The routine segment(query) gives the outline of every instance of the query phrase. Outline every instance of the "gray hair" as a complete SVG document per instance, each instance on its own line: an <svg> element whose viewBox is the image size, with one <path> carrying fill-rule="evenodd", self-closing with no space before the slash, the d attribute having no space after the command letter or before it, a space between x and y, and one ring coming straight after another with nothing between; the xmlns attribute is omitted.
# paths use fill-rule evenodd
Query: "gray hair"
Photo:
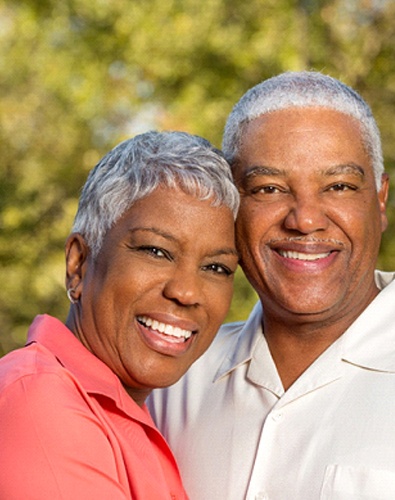
<svg viewBox="0 0 395 500"><path fill-rule="evenodd" d="M365 149L371 160L377 189L381 186L384 169L382 149L379 129L369 106L359 94L351 88L336 79L318 72L310 71L286 72L266 80L247 91L234 107L228 118L224 132L222 148L225 156L232 166L237 162L243 134L247 124L254 119L264 114L294 107L321 107L335 110L355 118L359 122Z"/></svg>
<svg viewBox="0 0 395 500"><path fill-rule="evenodd" d="M171 188L178 187L202 200L211 199L214 206L226 205L236 218L239 202L239 195L233 182L230 168L220 151L203 138L182 132L161 132L151 131L120 143L102 158L89 174L81 195L72 231L82 234L85 238L94 259L99 253L106 233L127 210L138 200L150 194L160 185Z"/></svg>

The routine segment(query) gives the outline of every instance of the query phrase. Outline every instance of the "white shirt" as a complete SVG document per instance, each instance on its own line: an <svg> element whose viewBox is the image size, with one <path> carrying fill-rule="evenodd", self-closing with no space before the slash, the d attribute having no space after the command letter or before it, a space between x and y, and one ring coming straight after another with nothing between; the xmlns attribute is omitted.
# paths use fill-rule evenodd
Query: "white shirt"
<svg viewBox="0 0 395 500"><path fill-rule="evenodd" d="M395 500L395 281L395 273L377 273L376 279L382 291L348 330L318 358L288 390L284 391L261 328L262 311L260 304L255 307L247 322L224 326L209 349L177 384L167 389L154 391L149 404L157 424L170 444L178 462L187 492L192 500Z"/></svg>

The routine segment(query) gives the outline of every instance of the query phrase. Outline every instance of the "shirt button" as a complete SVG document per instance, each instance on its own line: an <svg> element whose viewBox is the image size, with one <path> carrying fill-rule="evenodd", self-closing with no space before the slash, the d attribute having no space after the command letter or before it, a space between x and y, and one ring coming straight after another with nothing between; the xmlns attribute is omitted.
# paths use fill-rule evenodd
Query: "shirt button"
<svg viewBox="0 0 395 500"><path fill-rule="evenodd" d="M255 500L269 500L269 498L267 494L263 492L260 492L255 495Z"/></svg>
<svg viewBox="0 0 395 500"><path fill-rule="evenodd" d="M273 413L272 418L273 421L277 422L281 420L283 416L284 415L280 412L275 412L277 413Z"/></svg>

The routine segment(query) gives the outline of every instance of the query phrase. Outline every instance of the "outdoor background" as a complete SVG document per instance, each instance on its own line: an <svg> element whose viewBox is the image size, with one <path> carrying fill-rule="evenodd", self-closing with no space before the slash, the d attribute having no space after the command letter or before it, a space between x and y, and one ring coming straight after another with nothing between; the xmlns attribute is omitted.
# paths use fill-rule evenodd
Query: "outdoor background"
<svg viewBox="0 0 395 500"><path fill-rule="evenodd" d="M386 166L395 183L395 0L42 0L0 0L0 356L24 342L28 325L36 314L47 312L64 320L68 307L64 286L63 245L71 226L79 194L88 172L107 151L120 141L152 128L184 130L205 136L219 147L225 120L233 105L248 88L266 78L287 70L315 69L337 77L358 90L371 105L382 133ZM379 267L386 270L395 269L395 197L392 189L388 210L390 225L383 241ZM244 319L256 298L240 272L237 277L235 298L228 319Z"/></svg>

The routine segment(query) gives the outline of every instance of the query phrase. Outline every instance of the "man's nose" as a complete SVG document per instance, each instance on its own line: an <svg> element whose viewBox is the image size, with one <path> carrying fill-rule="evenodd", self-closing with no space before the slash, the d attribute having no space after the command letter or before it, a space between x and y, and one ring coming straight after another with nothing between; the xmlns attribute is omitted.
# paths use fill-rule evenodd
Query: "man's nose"
<svg viewBox="0 0 395 500"><path fill-rule="evenodd" d="M309 234L327 229L329 221L326 212L324 203L316 197L307 193L302 196L295 197L291 205L290 206L284 222L286 229L296 231L303 234Z"/></svg>

